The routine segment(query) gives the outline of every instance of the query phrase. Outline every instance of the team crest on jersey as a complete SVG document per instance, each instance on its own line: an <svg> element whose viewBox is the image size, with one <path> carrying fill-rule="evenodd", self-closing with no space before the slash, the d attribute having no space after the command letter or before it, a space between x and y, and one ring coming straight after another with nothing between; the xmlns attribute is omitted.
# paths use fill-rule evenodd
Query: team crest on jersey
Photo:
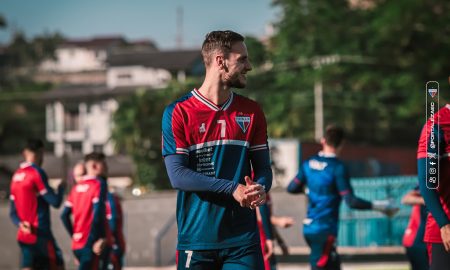
<svg viewBox="0 0 450 270"><path fill-rule="evenodd" d="M250 124L251 118L248 116L236 116L235 119L236 122L239 126L243 132L243 133L247 133L246 132Z"/></svg>
<svg viewBox="0 0 450 270"><path fill-rule="evenodd" d="M22 173L18 173L14 174L12 181L19 182L24 180L26 175L25 173L21 172Z"/></svg>
<svg viewBox="0 0 450 270"><path fill-rule="evenodd" d="M427 90L429 91L428 92L431 97L434 98L434 97L437 93L439 91L435 88L431 88Z"/></svg>

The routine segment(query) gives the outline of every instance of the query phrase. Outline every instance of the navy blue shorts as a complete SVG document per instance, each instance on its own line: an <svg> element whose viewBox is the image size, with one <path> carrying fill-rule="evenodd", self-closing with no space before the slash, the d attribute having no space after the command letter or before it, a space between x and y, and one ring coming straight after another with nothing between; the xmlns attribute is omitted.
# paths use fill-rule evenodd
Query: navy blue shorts
<svg viewBox="0 0 450 270"><path fill-rule="evenodd" d="M21 268L46 269L56 269L64 265L62 253L56 242L53 238L38 237L36 243L32 244L27 244L19 242L19 244L21 251Z"/></svg>
<svg viewBox="0 0 450 270"><path fill-rule="evenodd" d="M444 245L441 243L427 243L429 249L430 261L430 270L438 270L449 269L450 263L450 253L446 251Z"/></svg>
<svg viewBox="0 0 450 270"><path fill-rule="evenodd" d="M304 234L305 239L307 243L311 250L309 258L310 263L312 270L341 270L341 265L340 258L336 250L335 240L335 236L328 234Z"/></svg>
<svg viewBox="0 0 450 270"><path fill-rule="evenodd" d="M78 260L79 262L78 270L104 270L108 269L109 258L110 250L106 247L105 249L100 256L98 256L92 252L92 247L84 247L86 248L75 250L73 250L74 254Z"/></svg>
<svg viewBox="0 0 450 270"><path fill-rule="evenodd" d="M264 270L264 263L260 243L247 246L210 250L177 250L177 270L253 270Z"/></svg>
<svg viewBox="0 0 450 270"><path fill-rule="evenodd" d="M406 254L411 265L411 270L428 270L429 268L429 262L427 249L425 244L423 243L421 244L417 244L410 247L406 247Z"/></svg>

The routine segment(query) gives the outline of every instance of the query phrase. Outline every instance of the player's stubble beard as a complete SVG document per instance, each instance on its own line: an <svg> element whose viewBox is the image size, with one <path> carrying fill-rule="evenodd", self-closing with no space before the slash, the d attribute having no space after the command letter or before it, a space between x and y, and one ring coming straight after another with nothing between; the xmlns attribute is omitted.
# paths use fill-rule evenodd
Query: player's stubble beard
<svg viewBox="0 0 450 270"><path fill-rule="evenodd" d="M225 85L226 85L230 88L238 88L240 89L245 88L246 84L245 75L241 73L236 73L231 76L225 78ZM244 78L244 81L241 81L240 78L241 74Z"/></svg>

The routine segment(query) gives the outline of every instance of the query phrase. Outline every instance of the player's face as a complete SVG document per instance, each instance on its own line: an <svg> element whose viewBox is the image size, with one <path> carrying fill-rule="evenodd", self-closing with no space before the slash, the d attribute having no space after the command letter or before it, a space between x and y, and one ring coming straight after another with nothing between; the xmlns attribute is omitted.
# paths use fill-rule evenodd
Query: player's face
<svg viewBox="0 0 450 270"><path fill-rule="evenodd" d="M246 73L252 69L248 56L247 48L243 42L236 42L231 46L231 51L228 56L224 58L224 77L223 75L225 85L231 88L244 88L247 82L246 79Z"/></svg>
<svg viewBox="0 0 450 270"><path fill-rule="evenodd" d="M73 169L73 175L76 182L80 181L85 173L86 175L84 164L77 164Z"/></svg>
<svg viewBox="0 0 450 270"><path fill-rule="evenodd" d="M102 161L98 161L97 163L96 161L96 166L98 170L98 176L100 176L105 177L107 172L107 169L106 162Z"/></svg>

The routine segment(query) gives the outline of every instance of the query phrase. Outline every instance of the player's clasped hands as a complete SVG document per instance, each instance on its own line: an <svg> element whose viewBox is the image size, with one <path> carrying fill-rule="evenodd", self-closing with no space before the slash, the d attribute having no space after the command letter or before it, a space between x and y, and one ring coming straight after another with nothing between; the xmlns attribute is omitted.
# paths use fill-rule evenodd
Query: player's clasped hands
<svg viewBox="0 0 450 270"><path fill-rule="evenodd" d="M266 202L266 194L265 190L263 186L252 181L250 177L246 176L245 177L246 186L240 184L236 190L234 191L233 196L238 203L239 201L240 207L248 207L251 209L255 209Z"/></svg>

